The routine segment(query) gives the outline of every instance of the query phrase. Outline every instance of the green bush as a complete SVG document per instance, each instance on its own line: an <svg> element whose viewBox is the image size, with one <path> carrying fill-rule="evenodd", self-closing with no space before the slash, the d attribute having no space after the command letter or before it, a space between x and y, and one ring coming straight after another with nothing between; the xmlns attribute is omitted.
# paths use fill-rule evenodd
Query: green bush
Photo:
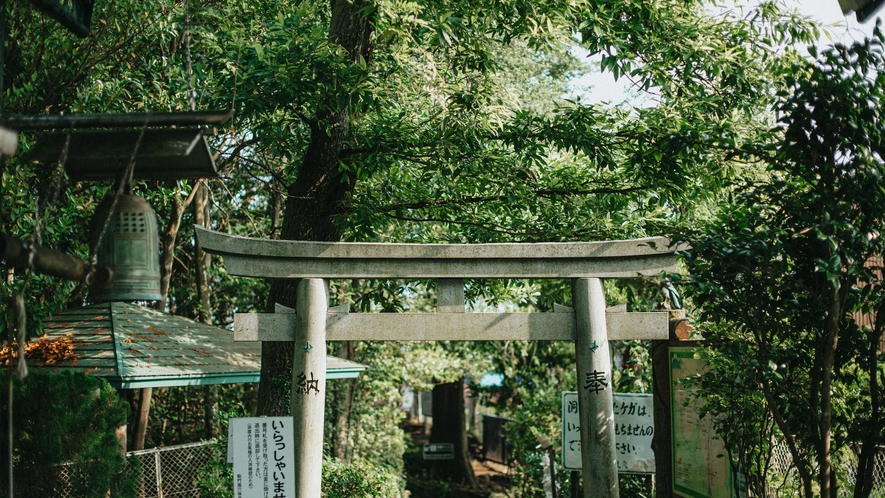
<svg viewBox="0 0 885 498"><path fill-rule="evenodd" d="M137 461L127 461L115 436L115 430L127 423L127 406L118 397L116 391L103 379L81 373L48 374L33 371L21 382L15 381L13 404L13 432L16 496L52 496L59 486L66 486L59 476L66 470L71 496L105 498L110 490L114 497L136 497L140 470ZM8 489L8 478L5 472L0 477L0 496L5 496ZM2 420L8 420L8 395L1 396ZM7 448L8 434L3 430L0 436L0 447ZM4 373L0 378L4 386L8 385L8 373ZM4 451L1 459L5 468L8 463L8 456Z"/></svg>
<svg viewBox="0 0 885 498"><path fill-rule="evenodd" d="M401 476L383 467L373 465L363 461L346 462L331 458L325 458L323 464L323 497L328 498L397 498L403 495L402 489L404 482Z"/></svg>
<svg viewBox="0 0 885 498"><path fill-rule="evenodd" d="M323 464L322 490L324 498L398 498L402 496L405 483L403 477L393 470L365 461L345 462L325 456ZM220 413L222 431L214 446L215 458L204 468L199 471L198 485L202 498L233 498L233 468L226 460L227 444L227 428L230 417L245 416L241 407L228 412Z"/></svg>

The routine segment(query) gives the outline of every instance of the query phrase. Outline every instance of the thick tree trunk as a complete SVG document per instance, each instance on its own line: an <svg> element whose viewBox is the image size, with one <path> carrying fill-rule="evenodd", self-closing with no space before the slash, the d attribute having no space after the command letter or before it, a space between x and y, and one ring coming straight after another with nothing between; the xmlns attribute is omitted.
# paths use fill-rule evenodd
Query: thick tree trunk
<svg viewBox="0 0 885 498"><path fill-rule="evenodd" d="M432 474L438 478L464 484L472 488L477 488L477 483L469 455L465 423L464 382L462 378L456 382L436 385L433 390L433 423L430 440L431 443L449 443L454 445L454 459L433 461Z"/></svg>
<svg viewBox="0 0 885 498"><path fill-rule="evenodd" d="M147 429L148 419L152 395L152 388L143 388L139 390L138 405L135 424L134 433L133 450L140 450L144 449Z"/></svg>
<svg viewBox="0 0 885 498"><path fill-rule="evenodd" d="M311 124L311 139L295 181L288 187L281 238L287 240L340 241L342 230L336 223L336 217L341 214L341 204L354 187L354 179L341 173L339 167L343 146L349 130L351 117L347 107L339 108L337 103L330 102L330 108L338 108L333 112L321 112ZM262 344L262 367L258 402L260 415L288 415L292 359L294 355L292 343L266 343ZM369 37L372 27L371 20L364 13L368 3L361 0L332 0L329 40L345 48L353 62L369 59ZM272 311L276 303L295 308L295 280L272 282L268 312Z"/></svg>

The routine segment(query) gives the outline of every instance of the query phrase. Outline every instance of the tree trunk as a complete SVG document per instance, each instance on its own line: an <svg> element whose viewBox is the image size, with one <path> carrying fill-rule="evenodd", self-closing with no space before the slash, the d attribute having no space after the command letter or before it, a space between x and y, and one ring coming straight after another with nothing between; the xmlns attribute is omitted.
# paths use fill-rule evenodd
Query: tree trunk
<svg viewBox="0 0 885 498"><path fill-rule="evenodd" d="M879 429L882 425L880 407L881 392L878 376L878 359L880 339L885 329L885 303L882 303L875 312L875 324L872 328L869 339L870 343L867 355L867 365L866 369L870 376L869 383L871 406L871 414L867 424L866 433L863 439L861 450L858 461L854 498L867 498L873 493L875 462L879 451L880 433Z"/></svg>
<svg viewBox="0 0 885 498"><path fill-rule="evenodd" d="M337 102L330 102L328 108L337 110L318 113L315 120L310 123L311 139L295 180L288 188L281 237L286 240L339 241L342 231L334 219L341 214L341 203L354 188L354 178L340 172L341 153L350 127L350 113L346 105L341 108ZM262 365L258 404L260 415L288 415L292 362L294 355L292 343L266 343L262 343ZM340 45L348 52L351 62L369 61L369 37L372 27L371 20L365 13L369 4L362 0L332 0L329 40ZM272 282L267 312L272 311L276 303L295 308L295 280L277 280Z"/></svg>
<svg viewBox="0 0 885 498"><path fill-rule="evenodd" d="M134 433L133 450L140 450L144 449L150 405L152 396L152 387L139 389L138 407L136 417Z"/></svg>
<svg viewBox="0 0 885 498"><path fill-rule="evenodd" d="M162 312L165 311L167 301L173 266L174 258L174 252L177 236L180 226L182 215L186 207L176 196L172 201L172 206L167 227L161 237L162 251L160 261L161 278L160 283L160 292L161 298L155 304L155 309Z"/></svg>
<svg viewBox="0 0 885 498"><path fill-rule="evenodd" d="M832 378L842 313L842 296L838 289L833 288L830 293L830 301L825 324L824 336L818 352L821 356L820 406L819 443L818 457L820 494L825 498L836 498L837 488L834 484L834 478L832 466L832 437L831 433L832 423Z"/></svg>
<svg viewBox="0 0 885 498"><path fill-rule="evenodd" d="M433 390L433 423L430 440L431 443L449 443L454 445L454 459L433 461L432 474L438 478L464 484L472 488L477 488L477 483L468 451L465 421L464 379L460 378L457 382L436 385Z"/></svg>
<svg viewBox="0 0 885 498"><path fill-rule="evenodd" d="M198 304L198 320L207 324L212 324L212 317L208 273L208 269L211 262L211 256L203 251L197 240L194 249L194 266ZM210 222L209 199L209 191L207 181L203 179L195 182L194 187L193 201L194 219L195 223L209 229ZM217 411L218 405L214 387L206 384L203 388L203 395L204 401L203 405L204 433L207 440L217 436L218 430L215 424L215 415Z"/></svg>
<svg viewBox="0 0 885 498"><path fill-rule="evenodd" d="M278 239L280 235L280 223L282 218L283 204L283 187L280 181L275 176L270 185L271 194L271 199L269 205L269 216L271 221L270 234L270 239Z"/></svg>
<svg viewBox="0 0 885 498"><path fill-rule="evenodd" d="M209 287L207 273L211 260L211 256L203 251L197 240L194 248L195 274L198 302L198 320L204 323L211 324L212 318ZM209 229L210 222L209 205L208 201L209 195L208 186L205 180L200 180L195 183L193 200L194 216L195 223Z"/></svg>
<svg viewBox="0 0 885 498"><path fill-rule="evenodd" d="M173 198L172 208L167 227L161 238L163 248L160 267L161 271L161 299L155 303L155 308L159 311L165 311L171 278L177 236L180 226L182 215L193 197L193 192L183 204L177 197ZM134 432L134 441L133 450L143 449L145 440L153 388L142 388L140 392L137 416Z"/></svg>

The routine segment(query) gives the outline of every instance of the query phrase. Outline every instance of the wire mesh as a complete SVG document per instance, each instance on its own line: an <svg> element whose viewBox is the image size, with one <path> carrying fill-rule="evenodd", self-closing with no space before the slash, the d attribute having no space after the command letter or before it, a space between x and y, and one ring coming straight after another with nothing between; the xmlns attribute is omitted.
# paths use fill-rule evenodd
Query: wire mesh
<svg viewBox="0 0 885 498"><path fill-rule="evenodd" d="M212 441L203 442L142 450L128 453L141 461L142 476L139 488L139 495L144 498L200 498L199 490L197 486L198 470L207 467L213 457Z"/></svg>
<svg viewBox="0 0 885 498"><path fill-rule="evenodd" d="M199 470L208 466L214 455L213 441L201 442L129 452L127 456L134 457L140 461L141 475L138 485L138 498L200 498L198 483ZM14 498L78 498L74 490L74 484L79 479L88 480L90 476L80 476L74 475L73 465L63 464L46 469L15 468L14 472L15 480ZM0 497L6 497L8 485L4 482L0 492Z"/></svg>
<svg viewBox="0 0 885 498"><path fill-rule="evenodd" d="M800 494L798 472L793 464L792 457L785 442L779 441L772 447L772 471L769 479L768 494L773 497L788 497L796 496ZM853 496L853 490L857 481L857 469L859 448L853 447L848 451L834 459L834 467L839 483L839 498L847 498ZM873 473L871 477L873 484L870 498L885 498L885 446L879 446L876 454Z"/></svg>
<svg viewBox="0 0 885 498"><path fill-rule="evenodd" d="M136 457L141 462L141 479L139 485L139 498L199 498L200 494L197 484L199 470L207 467L214 456L214 440L197 443L171 446L131 452L127 455ZM41 498L49 496L61 498L78 498L73 494L72 485L78 476L73 476L71 465L59 465L48 469L35 469L15 468L15 498ZM782 441L773 447L772 464L772 484L769 488L769 497L793 497L799 494L797 473L786 445ZM849 456L837 464L836 469L840 476L840 497L849 497L856 480L857 454L851 451ZM885 446L880 446L875 460L871 498L885 498ZM0 489L0 496L5 496L5 490Z"/></svg>
<svg viewBox="0 0 885 498"><path fill-rule="evenodd" d="M885 498L885 446L879 446L875 457L872 475L872 480L873 484L870 498ZM859 452L859 448L853 453L854 459L848 467L848 478L849 482L852 486L856 483L857 477L857 457Z"/></svg>

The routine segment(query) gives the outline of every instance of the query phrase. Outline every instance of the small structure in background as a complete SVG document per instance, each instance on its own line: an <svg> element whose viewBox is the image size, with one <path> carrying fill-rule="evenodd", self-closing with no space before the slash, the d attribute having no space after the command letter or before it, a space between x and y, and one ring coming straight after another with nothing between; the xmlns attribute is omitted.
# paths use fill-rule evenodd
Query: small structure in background
<svg viewBox="0 0 885 498"><path fill-rule="evenodd" d="M497 416L488 415L484 415L482 423L483 427L483 459L506 465L509 464L509 446L507 442L506 433L504 429L505 424L511 421L511 419Z"/></svg>

